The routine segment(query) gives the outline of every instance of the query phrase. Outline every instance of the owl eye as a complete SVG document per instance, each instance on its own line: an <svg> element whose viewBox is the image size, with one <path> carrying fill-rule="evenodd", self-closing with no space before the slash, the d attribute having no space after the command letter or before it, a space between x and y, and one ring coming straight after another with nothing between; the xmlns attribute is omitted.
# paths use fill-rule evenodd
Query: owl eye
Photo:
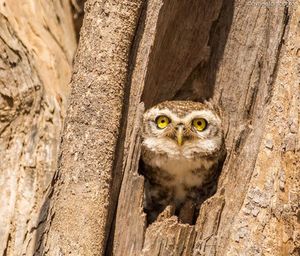
<svg viewBox="0 0 300 256"><path fill-rule="evenodd" d="M170 123L170 119L166 116L158 116L155 121L158 128L163 129Z"/></svg>
<svg viewBox="0 0 300 256"><path fill-rule="evenodd" d="M201 118L197 118L193 120L192 123L192 124L197 131L201 131L205 130L205 129L207 126L207 121L205 119Z"/></svg>

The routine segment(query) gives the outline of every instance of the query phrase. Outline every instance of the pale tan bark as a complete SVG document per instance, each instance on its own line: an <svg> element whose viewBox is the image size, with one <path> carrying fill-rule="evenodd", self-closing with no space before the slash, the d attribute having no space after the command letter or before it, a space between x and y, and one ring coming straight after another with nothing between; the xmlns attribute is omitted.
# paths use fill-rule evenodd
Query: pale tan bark
<svg viewBox="0 0 300 256"><path fill-rule="evenodd" d="M70 1L2 0L0 4L0 122L0 255L33 255L35 247L35 241L36 229L39 224L39 215L43 196L56 168L56 157L60 139L60 132L68 98L73 56L77 46Z"/></svg>

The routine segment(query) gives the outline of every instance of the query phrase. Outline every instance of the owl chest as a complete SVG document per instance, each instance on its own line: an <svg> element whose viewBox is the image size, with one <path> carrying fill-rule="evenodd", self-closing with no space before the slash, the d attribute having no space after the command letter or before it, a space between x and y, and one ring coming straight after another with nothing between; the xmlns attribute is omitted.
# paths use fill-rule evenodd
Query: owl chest
<svg viewBox="0 0 300 256"><path fill-rule="evenodd" d="M156 174L159 176L161 184L168 187L184 187L187 189L193 187L199 187L204 183L207 176L207 170L208 166L200 159L187 159L183 157L174 159L170 158L161 158L159 157L152 160L152 166L155 166L158 170Z"/></svg>

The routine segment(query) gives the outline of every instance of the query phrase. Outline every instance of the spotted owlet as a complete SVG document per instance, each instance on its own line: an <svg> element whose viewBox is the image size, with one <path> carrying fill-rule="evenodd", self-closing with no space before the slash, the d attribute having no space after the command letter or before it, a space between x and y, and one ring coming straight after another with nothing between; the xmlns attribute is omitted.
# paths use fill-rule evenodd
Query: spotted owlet
<svg viewBox="0 0 300 256"><path fill-rule="evenodd" d="M173 205L177 211L181 209L186 202L192 202L193 205L199 205L204 192L203 188L214 180L220 163L224 157L225 150L224 145L223 131L219 112L212 104L207 102L203 103L188 101L165 101L151 108L144 113L143 122L142 147L142 158L144 166L142 172L145 177L145 210L148 214L148 220L153 221L159 213L163 211L167 205Z"/></svg>

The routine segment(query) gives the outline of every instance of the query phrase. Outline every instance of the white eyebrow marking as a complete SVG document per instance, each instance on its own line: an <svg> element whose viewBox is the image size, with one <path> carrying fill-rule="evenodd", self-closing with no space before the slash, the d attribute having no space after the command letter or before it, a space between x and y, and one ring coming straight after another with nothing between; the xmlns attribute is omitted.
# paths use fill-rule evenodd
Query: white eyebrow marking
<svg viewBox="0 0 300 256"><path fill-rule="evenodd" d="M191 119L198 118L203 118L207 120L209 122L213 123L217 125L221 125L221 119L211 111L209 110L195 110L197 111L193 111L184 117L183 120L186 122L190 121Z"/></svg>
<svg viewBox="0 0 300 256"><path fill-rule="evenodd" d="M176 123L181 122L186 123L192 121L192 119L197 118L202 118L206 119L209 123L213 123L217 125L221 125L221 119L210 110L195 110L190 113L188 113L185 117L181 118L179 117L168 109L164 108L165 109L154 108L149 112L147 114L147 118L155 120L156 117L161 115L165 115L170 118L172 123L172 121Z"/></svg>

